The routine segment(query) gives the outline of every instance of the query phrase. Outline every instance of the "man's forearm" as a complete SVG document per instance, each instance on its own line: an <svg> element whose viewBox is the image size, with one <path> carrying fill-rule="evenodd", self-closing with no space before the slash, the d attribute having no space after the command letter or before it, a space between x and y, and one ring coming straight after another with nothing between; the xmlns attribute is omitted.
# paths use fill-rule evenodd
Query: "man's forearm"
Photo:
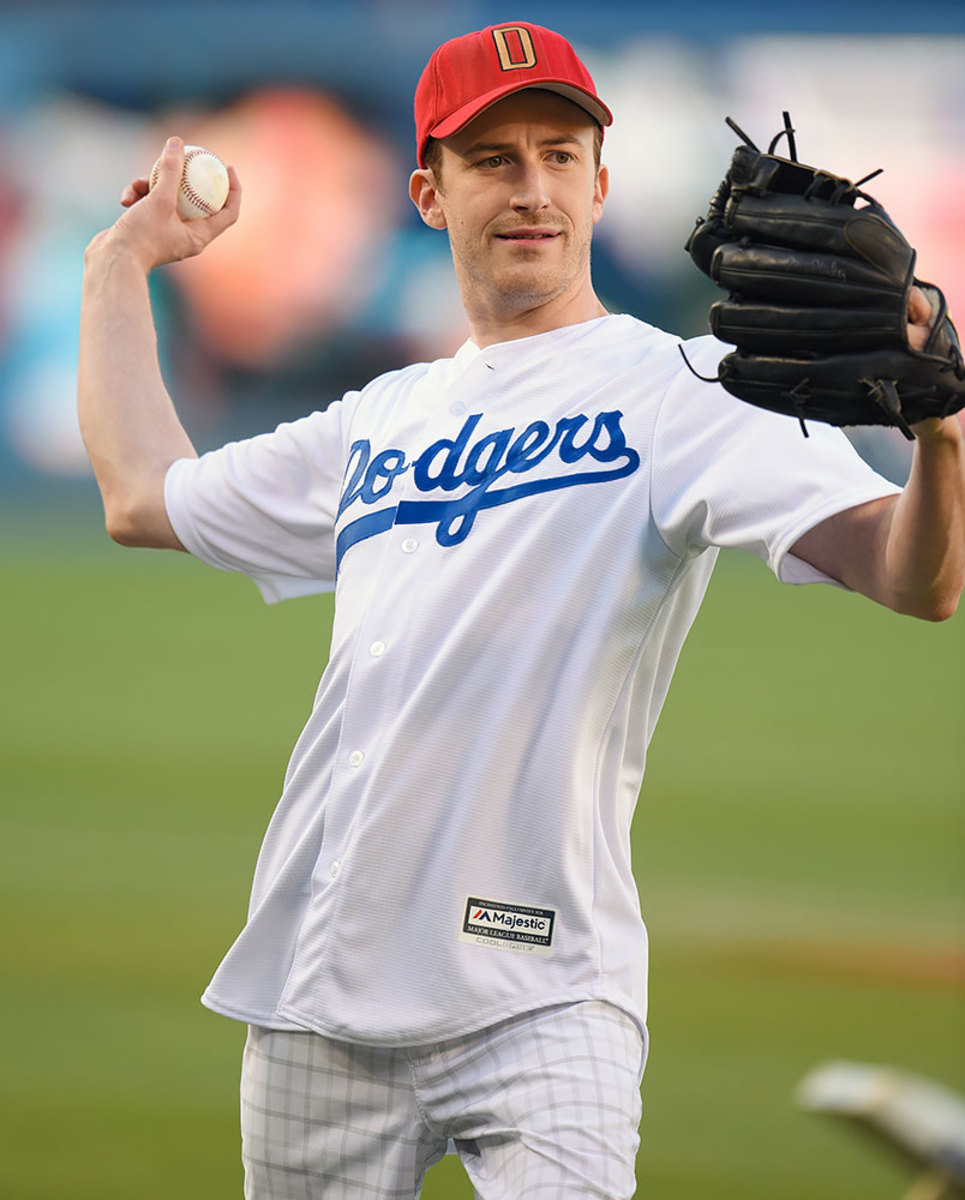
<svg viewBox="0 0 965 1200"><path fill-rule="evenodd" d="M94 240L86 255L81 314L78 383L78 407L81 432L103 497L107 527L112 537L125 544L176 548L180 546L163 508L163 479L169 464L179 457L195 456L195 450L179 419L162 380L145 270L131 253L113 245L109 235Z"/></svg>
<svg viewBox="0 0 965 1200"><path fill-rule="evenodd" d="M919 423L910 476L902 492L850 508L831 516L804 534L794 545L793 553L830 577L896 611L937 622L953 615L965 582L965 444L957 417Z"/></svg>
<svg viewBox="0 0 965 1200"><path fill-rule="evenodd" d="M916 429L917 436L910 477L893 511L885 548L886 573L896 598L895 608L940 620L953 614L965 583L965 442L957 417L922 422Z"/></svg>
<svg viewBox="0 0 965 1200"><path fill-rule="evenodd" d="M241 192L237 176L229 166L229 194L223 209L210 218L183 221L175 209L185 153L181 138L169 138L159 159L155 186L139 178L126 188L120 202L126 211L109 229L97 235L86 250L81 312L78 384L78 405L81 430L104 502L108 530L115 540L130 545L182 548L164 507L164 478L171 463L181 457L195 457L195 451L178 418L161 376L147 282L150 269L196 255L238 219Z"/></svg>

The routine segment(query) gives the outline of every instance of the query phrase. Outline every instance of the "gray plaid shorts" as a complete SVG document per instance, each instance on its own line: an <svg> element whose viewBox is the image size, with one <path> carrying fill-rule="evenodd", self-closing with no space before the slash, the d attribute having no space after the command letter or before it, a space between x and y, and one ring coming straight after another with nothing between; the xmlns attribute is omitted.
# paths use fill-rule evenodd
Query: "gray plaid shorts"
<svg viewBox="0 0 965 1200"><path fill-rule="evenodd" d="M416 1200L426 1170L450 1149L458 1153L479 1200L585 1200L629 1200L635 1193L635 1166L641 1110L640 1087L646 1056L646 1040L636 1023L618 1008L602 1002L585 1002L538 1011L466 1036L427 1046L382 1048L335 1041L310 1032L284 1032L250 1026L242 1073L242 1132L246 1200Z"/></svg>

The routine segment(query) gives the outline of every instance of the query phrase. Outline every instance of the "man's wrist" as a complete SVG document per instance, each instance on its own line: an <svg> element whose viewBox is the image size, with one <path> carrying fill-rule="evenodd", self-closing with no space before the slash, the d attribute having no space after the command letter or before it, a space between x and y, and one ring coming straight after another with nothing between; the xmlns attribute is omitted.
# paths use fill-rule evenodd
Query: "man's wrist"
<svg viewBox="0 0 965 1200"><path fill-rule="evenodd" d="M146 276L154 265L145 259L142 251L114 225L95 236L87 246L84 258L85 270L88 274L95 272L112 273L118 269L131 271Z"/></svg>
<svg viewBox="0 0 965 1200"><path fill-rule="evenodd" d="M957 415L942 418L938 417L925 419L911 426L912 430L919 441L939 441L946 440L961 441L963 434L961 423Z"/></svg>

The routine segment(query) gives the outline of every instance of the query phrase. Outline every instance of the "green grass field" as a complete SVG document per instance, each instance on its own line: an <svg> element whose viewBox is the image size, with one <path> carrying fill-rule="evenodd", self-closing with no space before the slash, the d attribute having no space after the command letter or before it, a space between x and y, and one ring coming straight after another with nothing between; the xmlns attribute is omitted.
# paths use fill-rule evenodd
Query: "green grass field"
<svg viewBox="0 0 965 1200"><path fill-rule="evenodd" d="M656 738L634 833L638 880L652 936L651 1055L645 1086L639 1196L671 1200L898 1200L911 1177L839 1125L797 1110L792 1091L810 1066L833 1057L892 1063L965 1090L965 614L937 627L911 622L829 588L781 589L755 561L725 558L686 650ZM101 535L97 510L81 505L69 515L8 516L1 522L4 623L0 872L2 1003L0 1195L15 1200L224 1200L241 1196L236 1101L242 1027L204 1011L197 997L242 921L256 851L327 651L330 601L309 599L267 608L250 583L205 569L182 556L120 550ZM430 1172L423 1195L429 1200L471 1197L457 1164L448 1159Z"/></svg>

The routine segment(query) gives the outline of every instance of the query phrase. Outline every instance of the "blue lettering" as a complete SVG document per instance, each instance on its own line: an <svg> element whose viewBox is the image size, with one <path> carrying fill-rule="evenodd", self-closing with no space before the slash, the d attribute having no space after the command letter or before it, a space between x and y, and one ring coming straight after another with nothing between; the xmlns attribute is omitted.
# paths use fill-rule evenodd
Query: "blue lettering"
<svg viewBox="0 0 965 1200"><path fill-rule="evenodd" d="M415 460L414 475L416 486L422 491L431 491L435 486L447 491L453 490L461 481L461 477L457 472L458 459L465 449L471 435L482 418L482 414L474 414L467 419L455 440L441 439L431 445ZM431 474L431 468L434 461L441 453L444 457L437 474Z"/></svg>
<svg viewBox="0 0 965 1200"><path fill-rule="evenodd" d="M343 486L343 490L336 518L360 496L361 490L360 483L366 471L372 447L367 439L362 439L355 442L351 447L345 473L346 482Z"/></svg>
<svg viewBox="0 0 965 1200"><path fill-rule="evenodd" d="M592 440L592 430L590 437L581 445L576 445L575 438L576 432L586 424L588 419L581 415L574 417L561 419L557 426L563 435L560 443L559 454L561 459L567 463L574 463L585 455Z"/></svg>
<svg viewBox="0 0 965 1200"><path fill-rule="evenodd" d="M536 421L529 425L510 446L507 455L506 464L508 469L515 472L528 470L538 459L539 451L542 444L550 435L550 427L546 422Z"/></svg>
<svg viewBox="0 0 965 1200"><path fill-rule="evenodd" d="M437 439L410 463L402 450L390 447L372 457L370 441L362 438L351 445L338 516L358 500L368 507L390 494L398 477L412 466L414 487L421 493L452 493L464 485L468 490L456 499L407 500L359 517L345 525L337 537L337 562L351 545L398 525L435 524L438 545L454 546L467 538L480 511L548 491L614 480L630 475L640 467L640 454L626 443L619 410L597 413L593 420L582 414L560 418L553 429L546 421L533 421L520 434L512 427L488 433L470 442L484 414L470 414L454 439ZM561 465L571 466L586 458L605 466L517 483L503 488L493 486L507 474L524 475L545 461L555 449Z"/></svg>
<svg viewBox="0 0 965 1200"><path fill-rule="evenodd" d="M487 435L482 438L474 445L467 458L462 478L463 482L476 485L494 476L498 469L497 464L504 454L510 439L514 431L510 429ZM488 452L488 456L482 464L480 462Z"/></svg>
<svg viewBox="0 0 965 1200"><path fill-rule="evenodd" d="M387 494L392 488L395 478L406 470L407 462L403 452L396 449L389 449L376 456L366 472L364 484L359 494L363 502L369 504ZM381 478L384 482L380 484L376 482Z"/></svg>
<svg viewBox="0 0 965 1200"><path fill-rule="evenodd" d="M597 413L590 442L589 451L592 457L601 462L616 461L628 453L625 435L620 423L621 412L612 411ZM605 432L609 443L601 448L596 447L596 443L601 432Z"/></svg>
<svg viewBox="0 0 965 1200"><path fill-rule="evenodd" d="M344 554L350 547L358 542L386 531L392 527L396 519L396 508L389 507L361 517L345 525L336 540L336 572Z"/></svg>

